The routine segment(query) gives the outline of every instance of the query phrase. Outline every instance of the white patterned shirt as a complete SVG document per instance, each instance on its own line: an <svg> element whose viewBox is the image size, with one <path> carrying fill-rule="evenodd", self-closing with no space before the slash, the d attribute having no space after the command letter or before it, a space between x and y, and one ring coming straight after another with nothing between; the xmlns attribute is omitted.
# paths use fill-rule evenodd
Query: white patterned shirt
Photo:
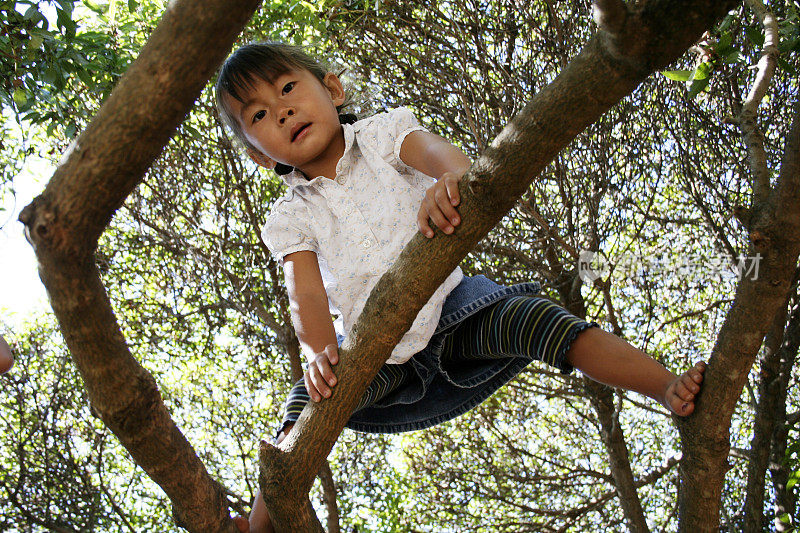
<svg viewBox="0 0 800 533"><path fill-rule="evenodd" d="M284 176L288 192L273 205L262 231L262 237L275 258L281 263L286 255L299 251L316 252L331 314L339 316L334 323L337 334L347 335L361 312L372 289L382 275L394 262L411 237L418 232L416 217L426 191L436 180L404 164L400 158L400 149L407 134L423 129L408 108L398 108L354 123L342 125L345 139L344 154L337 164L335 180L320 176L308 181L298 170ZM387 362L397 364L405 362L426 346L436 328L445 298L459 283L464 276L458 266L438 288L417 316L412 326L395 348Z"/></svg>

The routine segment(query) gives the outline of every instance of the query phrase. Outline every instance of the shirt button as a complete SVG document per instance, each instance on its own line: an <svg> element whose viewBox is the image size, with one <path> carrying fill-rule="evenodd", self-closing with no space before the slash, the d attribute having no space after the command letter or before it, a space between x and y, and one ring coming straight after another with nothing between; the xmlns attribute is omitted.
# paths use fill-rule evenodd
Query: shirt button
<svg viewBox="0 0 800 533"><path fill-rule="evenodd" d="M337 177L336 180L339 184L344 184L345 182L345 176L341 175Z"/></svg>
<svg viewBox="0 0 800 533"><path fill-rule="evenodd" d="M366 248L370 247L372 244L372 243L369 239L365 239L362 243L362 246Z"/></svg>

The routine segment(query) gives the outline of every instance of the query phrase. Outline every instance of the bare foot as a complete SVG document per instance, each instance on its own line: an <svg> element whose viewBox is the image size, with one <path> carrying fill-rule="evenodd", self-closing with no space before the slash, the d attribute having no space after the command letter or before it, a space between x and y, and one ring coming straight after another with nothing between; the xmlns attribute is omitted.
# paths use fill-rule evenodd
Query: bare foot
<svg viewBox="0 0 800 533"><path fill-rule="evenodd" d="M694 411L695 405L694 401L696 396L699 392L704 377L704 373L706 366L706 362L698 362L691 369L679 376L669 384L665 392L663 404L672 412L679 416L688 416Z"/></svg>

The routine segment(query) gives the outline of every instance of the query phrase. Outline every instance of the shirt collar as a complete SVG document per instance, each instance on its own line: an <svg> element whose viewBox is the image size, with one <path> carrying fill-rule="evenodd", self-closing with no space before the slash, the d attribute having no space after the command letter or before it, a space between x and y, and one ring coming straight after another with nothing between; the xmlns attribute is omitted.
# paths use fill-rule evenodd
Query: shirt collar
<svg viewBox="0 0 800 533"><path fill-rule="evenodd" d="M355 137L353 124L342 124L344 136L345 144L343 155L337 163L336 168L338 174L349 162L352 157L352 149ZM309 186L314 184L325 178L319 176L312 179L307 179L303 173L296 169L288 174L281 176L285 184L291 189L301 186Z"/></svg>

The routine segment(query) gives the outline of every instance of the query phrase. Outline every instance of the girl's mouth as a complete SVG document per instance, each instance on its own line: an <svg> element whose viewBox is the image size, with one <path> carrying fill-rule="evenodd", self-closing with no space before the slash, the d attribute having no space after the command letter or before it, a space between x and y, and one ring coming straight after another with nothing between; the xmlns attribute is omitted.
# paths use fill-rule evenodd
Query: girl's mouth
<svg viewBox="0 0 800 533"><path fill-rule="evenodd" d="M310 125L310 122L299 127L296 132L295 131L292 137L291 141L293 142L299 137L307 130Z"/></svg>

